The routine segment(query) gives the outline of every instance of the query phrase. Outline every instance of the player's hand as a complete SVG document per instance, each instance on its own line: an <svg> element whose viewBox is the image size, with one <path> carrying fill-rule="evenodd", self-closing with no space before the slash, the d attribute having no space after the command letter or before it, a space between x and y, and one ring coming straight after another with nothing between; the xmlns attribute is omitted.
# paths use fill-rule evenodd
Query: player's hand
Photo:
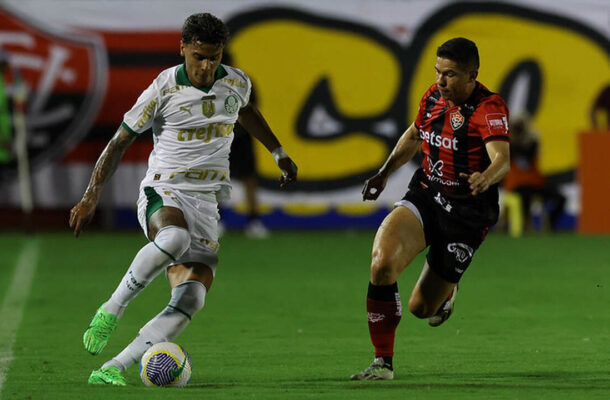
<svg viewBox="0 0 610 400"><path fill-rule="evenodd" d="M280 187L285 187L290 184L291 184L297 180L297 174L298 168L294 162L288 157L284 157L278 160L278 166L282 172L282 176L280 178Z"/></svg>
<svg viewBox="0 0 610 400"><path fill-rule="evenodd" d="M475 196L487 190L490 185L488 180L486 176L479 172L475 172L471 174L461 173L459 174L461 178L468 180L469 186L472 192L472 195Z"/></svg>
<svg viewBox="0 0 610 400"><path fill-rule="evenodd" d="M95 212L96 203L91 200L82 199L80 202L71 209L70 214L69 226L74 229L74 236L78 237L83 227L91 221Z"/></svg>
<svg viewBox="0 0 610 400"><path fill-rule="evenodd" d="M386 174L378 171L378 173L365 181L364 187L362 191L363 197L363 201L370 200L375 201L384 189L388 178Z"/></svg>

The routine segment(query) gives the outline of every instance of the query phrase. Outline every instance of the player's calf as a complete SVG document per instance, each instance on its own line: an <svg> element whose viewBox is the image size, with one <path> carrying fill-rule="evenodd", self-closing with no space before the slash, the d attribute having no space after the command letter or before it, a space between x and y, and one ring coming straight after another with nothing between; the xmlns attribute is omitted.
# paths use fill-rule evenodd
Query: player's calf
<svg viewBox="0 0 610 400"><path fill-rule="evenodd" d="M455 286L446 301L442 305L434 316L428 318L428 324L433 327L439 326L447 320L452 314L454 309L455 301L458 289L458 285Z"/></svg>

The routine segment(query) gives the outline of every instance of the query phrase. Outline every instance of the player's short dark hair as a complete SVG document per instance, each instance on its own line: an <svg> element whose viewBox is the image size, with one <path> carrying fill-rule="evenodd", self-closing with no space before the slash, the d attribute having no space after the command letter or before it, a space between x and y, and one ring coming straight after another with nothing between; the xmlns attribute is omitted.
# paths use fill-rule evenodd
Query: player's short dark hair
<svg viewBox="0 0 610 400"><path fill-rule="evenodd" d="M477 70L479 69L479 53L476 44L471 40L461 37L457 37L447 41L437 48L437 57L448 59L457 63L460 68L466 71Z"/></svg>
<svg viewBox="0 0 610 400"><path fill-rule="evenodd" d="M229 37L229 31L226 25L219 19L213 15L208 13L199 13L189 16L185 21L182 28L182 42L186 44L190 44L198 41L204 43L220 46L226 45Z"/></svg>

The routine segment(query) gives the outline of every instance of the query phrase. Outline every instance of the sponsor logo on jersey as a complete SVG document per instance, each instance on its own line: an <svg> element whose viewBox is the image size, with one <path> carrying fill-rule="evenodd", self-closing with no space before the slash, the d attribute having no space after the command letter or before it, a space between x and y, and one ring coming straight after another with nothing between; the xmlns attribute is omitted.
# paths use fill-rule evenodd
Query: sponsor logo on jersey
<svg viewBox="0 0 610 400"><path fill-rule="evenodd" d="M472 257L474 252L473 248L463 243L448 243L447 250L455 255L457 262L464 263Z"/></svg>
<svg viewBox="0 0 610 400"><path fill-rule="evenodd" d="M434 198L435 201L447 212L451 212L452 208L452 206L450 202L443 196L438 191Z"/></svg>
<svg viewBox="0 0 610 400"><path fill-rule="evenodd" d="M204 101L202 104L202 114L208 118L212 117L215 113L216 109L215 108L215 103L212 101Z"/></svg>
<svg viewBox="0 0 610 400"><path fill-rule="evenodd" d="M442 170L444 166L444 161L442 160L437 160L437 161L433 163L431 158L429 157L431 156L427 156L428 160L428 163L430 167L430 171L434 174L440 177L444 176L443 175L443 171Z"/></svg>
<svg viewBox="0 0 610 400"><path fill-rule="evenodd" d="M454 130L461 128L465 120L464 116L458 111L450 113L450 122L453 129Z"/></svg>
<svg viewBox="0 0 610 400"><path fill-rule="evenodd" d="M221 80L232 86L235 86L241 88L246 88L246 83L243 81L239 79L235 78L224 78Z"/></svg>
<svg viewBox="0 0 610 400"><path fill-rule="evenodd" d="M199 242L205 245L214 251L217 252L219 248L219 243L213 241L206 238L202 238L198 240L200 241Z"/></svg>
<svg viewBox="0 0 610 400"><path fill-rule="evenodd" d="M486 118L487 124L489 129L492 134L497 134L501 135L508 134L508 122L506 114L500 113L492 113L486 114Z"/></svg>
<svg viewBox="0 0 610 400"><path fill-rule="evenodd" d="M179 171L174 171L169 175L169 179L173 179L177 176L183 176L184 178L196 180L209 181L223 181L227 179L227 171L223 170L215 169L206 169L190 168L190 169Z"/></svg>
<svg viewBox="0 0 610 400"><path fill-rule="evenodd" d="M154 109L157 104L157 102L153 99L152 101L143 108L142 115L136 124L139 129L143 128L153 114Z"/></svg>
<svg viewBox="0 0 610 400"><path fill-rule="evenodd" d="M177 85L163 90L162 93L163 96L167 94L172 94L177 92L181 90L182 89L186 88L189 86L181 85Z"/></svg>
<svg viewBox="0 0 610 400"><path fill-rule="evenodd" d="M225 100L224 106L226 111L229 115L233 115L236 114L239 108L239 101L237 97L233 94L230 94Z"/></svg>
<svg viewBox="0 0 610 400"><path fill-rule="evenodd" d="M213 123L199 128L180 129L177 134L177 139L181 141L202 140L204 143L208 143L212 138L217 138L229 136L233 132L234 124Z"/></svg>
<svg viewBox="0 0 610 400"><path fill-rule="evenodd" d="M433 131L429 132L422 129L420 129L420 137L427 142L432 146L445 148L451 150L457 150L457 138L442 137L441 135L437 134Z"/></svg>

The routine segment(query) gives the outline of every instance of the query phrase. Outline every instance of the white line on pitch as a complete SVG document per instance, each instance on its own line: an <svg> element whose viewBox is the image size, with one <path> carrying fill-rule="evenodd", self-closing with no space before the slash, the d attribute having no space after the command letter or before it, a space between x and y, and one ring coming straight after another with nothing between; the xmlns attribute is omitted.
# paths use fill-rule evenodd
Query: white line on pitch
<svg viewBox="0 0 610 400"><path fill-rule="evenodd" d="M0 400L2 399L2 391L9 365L13 359L13 354L12 350L16 336L23 314L24 307L29 295L32 281L38 261L39 246L38 239L34 238L27 242L21 253L14 271L13 279L8 288L0 310L0 347Z"/></svg>

